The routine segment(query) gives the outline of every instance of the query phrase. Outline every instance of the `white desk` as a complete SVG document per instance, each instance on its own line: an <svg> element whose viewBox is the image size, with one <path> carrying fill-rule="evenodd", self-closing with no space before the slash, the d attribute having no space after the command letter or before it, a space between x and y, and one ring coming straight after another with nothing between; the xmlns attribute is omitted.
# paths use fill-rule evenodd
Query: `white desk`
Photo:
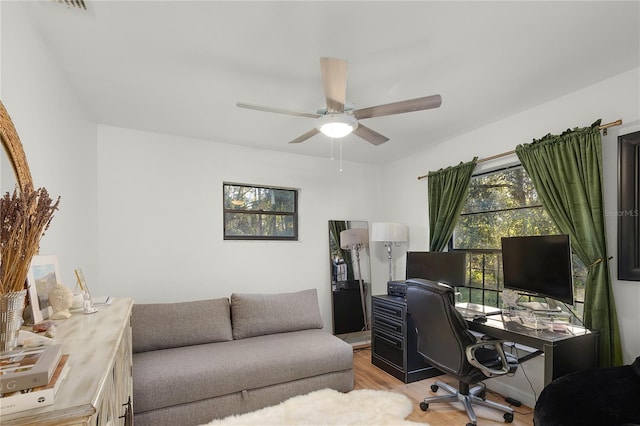
<svg viewBox="0 0 640 426"><path fill-rule="evenodd" d="M70 319L54 321L58 324L58 331L55 341L62 344L63 353L69 354L70 371L57 394L53 405L12 414L4 416L0 415L0 422L3 426L16 425L131 425L133 413L132 400L132 363L130 318L133 301L127 298L116 298L111 305L98 306L98 312L90 315L75 312Z"/></svg>

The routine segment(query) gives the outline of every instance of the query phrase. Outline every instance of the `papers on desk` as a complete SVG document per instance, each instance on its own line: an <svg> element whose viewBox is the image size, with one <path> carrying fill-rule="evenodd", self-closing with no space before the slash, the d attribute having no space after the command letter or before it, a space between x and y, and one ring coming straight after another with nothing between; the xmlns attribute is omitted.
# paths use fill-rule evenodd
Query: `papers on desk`
<svg viewBox="0 0 640 426"><path fill-rule="evenodd" d="M566 333L573 334L573 325L571 322L571 316L569 313L558 311L549 312L549 311L520 310L517 309L506 311L502 315L502 320L505 328L512 331L543 330L553 333L566 334Z"/></svg>
<svg viewBox="0 0 640 426"><path fill-rule="evenodd" d="M537 302L518 302L518 306L528 310L536 312L553 313L562 313L562 309L559 306L555 308L551 308L548 303Z"/></svg>
<svg viewBox="0 0 640 426"><path fill-rule="evenodd" d="M92 297L94 306L95 305L109 305L111 304L113 300L109 297L111 296L98 296L96 297Z"/></svg>

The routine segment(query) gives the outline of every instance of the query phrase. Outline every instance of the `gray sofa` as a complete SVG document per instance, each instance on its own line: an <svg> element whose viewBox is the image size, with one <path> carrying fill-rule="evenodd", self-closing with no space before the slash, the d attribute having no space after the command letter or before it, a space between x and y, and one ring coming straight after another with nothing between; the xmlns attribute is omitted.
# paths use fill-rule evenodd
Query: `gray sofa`
<svg viewBox="0 0 640 426"><path fill-rule="evenodd" d="M323 325L319 310L316 289L297 292L268 295L262 294L232 294L230 298L161 304L134 304L131 318L133 345L133 396L134 418L136 426L155 425L198 425L233 414L238 414L277 404L291 397L324 388L347 392L353 389L353 352L351 346L322 329Z"/></svg>

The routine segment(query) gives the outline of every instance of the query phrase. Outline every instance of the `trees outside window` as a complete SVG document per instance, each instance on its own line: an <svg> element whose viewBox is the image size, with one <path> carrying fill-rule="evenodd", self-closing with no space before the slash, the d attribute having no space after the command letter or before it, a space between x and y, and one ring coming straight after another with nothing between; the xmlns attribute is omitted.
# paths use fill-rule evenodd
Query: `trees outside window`
<svg viewBox="0 0 640 426"><path fill-rule="evenodd" d="M297 241L298 237L297 200L299 191L291 189L241 184L223 183L223 192L224 240L290 240Z"/></svg>
<svg viewBox="0 0 640 426"><path fill-rule="evenodd" d="M458 288L460 301L470 302L492 306L500 306L501 302L500 294L503 289L501 238L514 236L559 234L559 232L542 205L533 184L522 166L515 166L510 168L478 175L471 177L467 198L450 243L450 249L467 251L469 260L468 269L468 286ZM573 259L574 278L575 308L580 314L583 304L586 269L580 260L574 254Z"/></svg>

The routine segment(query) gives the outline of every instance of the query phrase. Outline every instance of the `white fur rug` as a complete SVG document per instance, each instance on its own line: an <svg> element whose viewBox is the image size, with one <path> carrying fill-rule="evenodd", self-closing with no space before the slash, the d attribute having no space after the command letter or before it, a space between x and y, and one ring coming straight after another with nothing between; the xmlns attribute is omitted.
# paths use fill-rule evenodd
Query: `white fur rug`
<svg viewBox="0 0 640 426"><path fill-rule="evenodd" d="M205 426L222 425L254 425L258 426L275 425L373 425L396 425L400 426L419 425L423 426L426 424L412 422L404 419L413 411L413 404L405 395L386 391L364 389L343 393L330 389L324 389L288 399L277 406L264 408L254 412L236 416L231 416L221 420L215 420Z"/></svg>

